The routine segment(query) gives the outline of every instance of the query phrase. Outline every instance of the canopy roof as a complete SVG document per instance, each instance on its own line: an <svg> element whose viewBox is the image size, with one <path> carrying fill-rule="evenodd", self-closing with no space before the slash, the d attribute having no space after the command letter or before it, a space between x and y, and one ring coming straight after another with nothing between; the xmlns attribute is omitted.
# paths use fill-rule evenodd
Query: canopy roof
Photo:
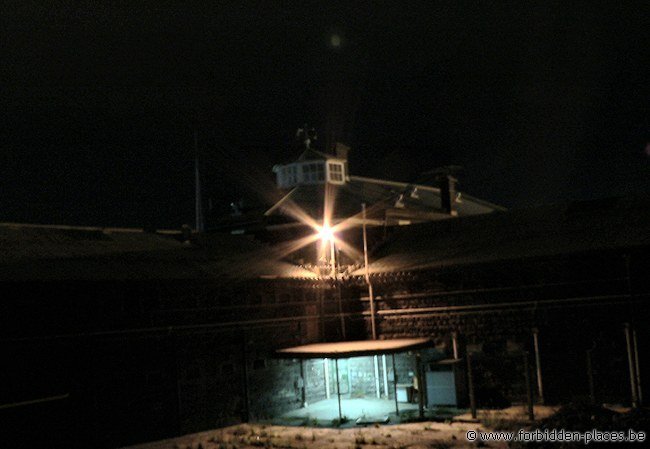
<svg viewBox="0 0 650 449"><path fill-rule="evenodd" d="M345 358L370 355L389 354L424 348L431 345L431 341L426 338L414 338L410 339L372 340L339 342L331 343L318 343L277 350L276 353L280 356L286 358Z"/></svg>

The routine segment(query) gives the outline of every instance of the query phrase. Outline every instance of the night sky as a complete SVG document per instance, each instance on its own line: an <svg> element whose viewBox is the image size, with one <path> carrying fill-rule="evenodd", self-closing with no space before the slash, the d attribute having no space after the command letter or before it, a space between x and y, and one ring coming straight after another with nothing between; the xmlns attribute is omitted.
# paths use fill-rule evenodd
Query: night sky
<svg viewBox="0 0 650 449"><path fill-rule="evenodd" d="M294 133L305 121L319 130L319 146L338 139L351 145L351 173L409 181L422 179L421 173L446 164L462 165L460 189L486 200L513 207L650 192L650 8L647 2L516 2L300 2L203 2L199 7L172 2L79 2L22 0L1 2L0 11L0 221L94 225L176 227L193 221L193 133L198 130L200 150L205 167L205 197L211 199L215 213L226 210L228 203L243 197L252 204L258 191L271 176L272 165L295 158Z"/></svg>

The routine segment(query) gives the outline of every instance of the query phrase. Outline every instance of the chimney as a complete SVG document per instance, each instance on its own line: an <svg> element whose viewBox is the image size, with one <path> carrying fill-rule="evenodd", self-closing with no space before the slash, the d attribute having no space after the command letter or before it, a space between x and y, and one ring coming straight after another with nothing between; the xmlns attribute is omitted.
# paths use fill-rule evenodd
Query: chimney
<svg viewBox="0 0 650 449"><path fill-rule="evenodd" d="M441 202L441 208L444 212L453 216L457 216L457 212L455 209L455 205L456 187L457 179L450 174L440 174L437 179L440 190Z"/></svg>
<svg viewBox="0 0 650 449"><path fill-rule="evenodd" d="M350 149L351 148L346 145L339 142L338 141L335 145L335 154L337 158L342 159L347 161Z"/></svg>

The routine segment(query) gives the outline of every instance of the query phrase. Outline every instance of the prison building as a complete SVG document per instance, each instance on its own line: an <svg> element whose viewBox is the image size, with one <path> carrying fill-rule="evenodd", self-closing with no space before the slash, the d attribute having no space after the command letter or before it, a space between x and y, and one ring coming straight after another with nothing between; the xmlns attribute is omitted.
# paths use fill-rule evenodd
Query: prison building
<svg viewBox="0 0 650 449"><path fill-rule="evenodd" d="M361 261L338 266L333 277L287 255L284 242L262 243L253 233L162 231L6 224L0 225L0 284L3 312L0 316L0 347L8 368L2 371L1 421L8 424L15 447L43 444L73 447L114 447L199 431L243 421L281 418L301 421L316 408L352 419L375 413L366 404L380 404L381 414L404 414L470 405L469 377L473 378L474 401L478 407L496 407L525 401L527 385L532 383L535 400L554 404L588 396L599 402L638 403L647 367L650 224L648 199L633 197L460 216L406 225L380 226L366 223L370 239L368 277ZM380 349L361 353L313 353L311 358L287 356L286 350L312 344L372 341L373 321L378 341L419 339L427 345L390 352Z"/></svg>

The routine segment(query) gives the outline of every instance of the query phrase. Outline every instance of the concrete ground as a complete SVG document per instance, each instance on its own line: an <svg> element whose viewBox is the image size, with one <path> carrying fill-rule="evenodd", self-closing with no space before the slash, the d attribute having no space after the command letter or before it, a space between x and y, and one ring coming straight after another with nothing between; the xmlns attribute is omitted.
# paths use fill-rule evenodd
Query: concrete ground
<svg viewBox="0 0 650 449"><path fill-rule="evenodd" d="M519 405L500 410L479 410L478 415L483 423L457 422L424 422L389 425L352 426L345 428L325 428L309 426L285 426L262 424L243 424L130 447L129 449L254 449L259 447L285 449L348 449L355 448L392 449L400 448L407 449L441 448L448 449L475 449L480 446L474 441L468 441L466 433L470 430L511 429L524 428L528 425L525 407ZM535 406L536 417L542 418L552 415L558 408L550 406ZM508 449L508 444L504 442L491 442L482 444L491 449ZM413 407L417 408L416 404L401 404L409 407L410 413L414 412ZM331 401L319 406L326 410L331 405ZM357 404L364 411L364 403L361 399ZM338 406L334 398L335 411L338 418ZM369 399L365 406L373 405L374 400ZM459 419L472 418L467 415L459 415ZM392 401L384 401L394 405Z"/></svg>
<svg viewBox="0 0 650 449"><path fill-rule="evenodd" d="M341 398L341 411L342 415L351 421L355 421L359 418L379 421L388 416L395 416L395 401L385 399L369 398L361 398L347 399ZM331 398L310 404L306 407L285 414L279 419L290 419L303 418L305 419L332 422L331 421L339 418L337 398ZM400 412L419 409L417 404L402 403L398 403Z"/></svg>
<svg viewBox="0 0 650 449"><path fill-rule="evenodd" d="M184 436L172 439L133 446L129 449L255 449L261 447L271 449L351 449L355 448L392 449L425 449L429 448L450 449L475 449L479 447L475 441L468 441L466 437L468 430L487 430L482 424L421 422L395 425L358 427L341 429L329 428L272 426L268 425L243 424ZM507 442L489 442L489 449L507 449Z"/></svg>

